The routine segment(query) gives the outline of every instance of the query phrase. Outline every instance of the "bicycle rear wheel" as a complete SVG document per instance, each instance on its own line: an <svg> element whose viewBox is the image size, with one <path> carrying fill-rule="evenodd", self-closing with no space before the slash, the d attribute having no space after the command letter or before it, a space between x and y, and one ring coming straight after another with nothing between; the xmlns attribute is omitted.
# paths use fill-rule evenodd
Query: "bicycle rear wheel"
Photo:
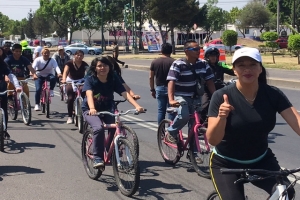
<svg viewBox="0 0 300 200"><path fill-rule="evenodd" d="M3 118L4 116L2 112L1 111L0 109L0 151L3 152L4 152L4 139L5 135L4 130L4 126L3 122L4 122Z"/></svg>
<svg viewBox="0 0 300 200"><path fill-rule="evenodd" d="M64 92L62 87L61 86L59 87L60 93L61 101L64 101Z"/></svg>
<svg viewBox="0 0 300 200"><path fill-rule="evenodd" d="M193 150L197 151L195 146L194 137L192 139L189 144L190 146L188 153L191 163L193 167L199 176L210 179L211 178L210 174L209 161L210 154L212 150L212 148L208 149L205 144L205 139L203 134L202 134L198 136L200 149L200 153L199 151L199 149L197 153ZM198 162L197 162L196 158L198 157ZM203 162L199 162L200 160Z"/></svg>
<svg viewBox="0 0 300 200"><path fill-rule="evenodd" d="M112 161L113 171L117 185L122 194L126 196L132 196L137 190L139 186L140 178L140 171L138 162L138 158L136 154L135 150L132 144L125 138L119 138L117 143L118 147L120 162L121 165L119 167L116 158L116 154L114 150L112 157ZM125 178L129 178L129 181L125 180Z"/></svg>
<svg viewBox="0 0 300 200"><path fill-rule="evenodd" d="M12 120L16 120L18 116L18 110L16 108L15 97L13 94L11 98L12 98L13 105L10 105L8 102L8 109L10 117Z"/></svg>
<svg viewBox="0 0 300 200"><path fill-rule="evenodd" d="M83 121L82 110L81 105L82 107L82 99L80 98L78 98L77 107L77 114L76 119L78 127L79 134L80 133L82 133L83 129Z"/></svg>
<svg viewBox="0 0 300 200"><path fill-rule="evenodd" d="M210 193L206 199L207 200L220 200L218 193L215 191L214 191Z"/></svg>
<svg viewBox="0 0 300 200"><path fill-rule="evenodd" d="M29 125L31 122L31 105L28 97L24 92L21 96L21 98L23 106L23 110L21 112L24 124L27 125Z"/></svg>
<svg viewBox="0 0 300 200"><path fill-rule="evenodd" d="M97 168L98 169L93 168L93 153L92 144L93 132L90 128L86 128L84 133L83 136L81 148L82 158L84 168L89 177L90 178L94 180L98 179L102 174L102 172L101 170Z"/></svg>
<svg viewBox="0 0 300 200"><path fill-rule="evenodd" d="M49 97L50 99L49 94L49 90L46 90L45 93L45 107L46 111L45 109L46 113L46 118L49 118L50 116L50 101Z"/></svg>
<svg viewBox="0 0 300 200"><path fill-rule="evenodd" d="M126 125L122 124L121 129L121 130L123 133L123 134L128 141L132 143L138 157L139 157L139 143L137 135L135 131L130 127Z"/></svg>
<svg viewBox="0 0 300 200"><path fill-rule="evenodd" d="M158 145L160 153L162 157L167 164L175 165L180 159L180 153L179 153L177 144L171 144L166 141L166 130L171 124L171 120L165 119L160 123L160 124L158 128L157 137Z"/></svg>

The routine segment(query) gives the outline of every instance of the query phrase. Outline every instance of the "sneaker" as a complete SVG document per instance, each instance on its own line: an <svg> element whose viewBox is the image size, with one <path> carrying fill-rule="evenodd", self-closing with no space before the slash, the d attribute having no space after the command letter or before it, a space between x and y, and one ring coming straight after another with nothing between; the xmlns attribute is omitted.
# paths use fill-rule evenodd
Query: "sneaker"
<svg viewBox="0 0 300 200"><path fill-rule="evenodd" d="M166 132L166 138L167 142L169 142L175 144L177 143L177 138L176 138L173 136L167 131Z"/></svg>
<svg viewBox="0 0 300 200"><path fill-rule="evenodd" d="M67 124L72 124L73 122L72 117L68 117Z"/></svg>
<svg viewBox="0 0 300 200"><path fill-rule="evenodd" d="M40 107L37 103L34 108L35 111L40 111Z"/></svg>
<svg viewBox="0 0 300 200"><path fill-rule="evenodd" d="M4 134L4 139L9 140L10 138L10 136L6 130Z"/></svg>
<svg viewBox="0 0 300 200"><path fill-rule="evenodd" d="M194 157L197 164L202 164L203 162L203 160L196 154L198 153L194 153Z"/></svg>
<svg viewBox="0 0 300 200"><path fill-rule="evenodd" d="M104 162L101 158L97 157L95 159L94 157L93 164L93 168L105 167L104 166Z"/></svg>
<svg viewBox="0 0 300 200"><path fill-rule="evenodd" d="M54 91L52 90L50 90L50 97L54 97Z"/></svg>

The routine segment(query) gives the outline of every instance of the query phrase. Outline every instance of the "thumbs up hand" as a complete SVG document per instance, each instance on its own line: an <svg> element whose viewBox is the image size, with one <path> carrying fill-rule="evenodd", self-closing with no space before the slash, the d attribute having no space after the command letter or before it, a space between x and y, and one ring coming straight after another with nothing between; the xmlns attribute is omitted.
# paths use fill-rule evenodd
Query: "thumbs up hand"
<svg viewBox="0 0 300 200"><path fill-rule="evenodd" d="M218 117L220 117L222 119L226 119L231 111L234 110L234 107L230 105L228 98L228 97L225 93L223 96L224 100L224 101L225 102L220 105Z"/></svg>

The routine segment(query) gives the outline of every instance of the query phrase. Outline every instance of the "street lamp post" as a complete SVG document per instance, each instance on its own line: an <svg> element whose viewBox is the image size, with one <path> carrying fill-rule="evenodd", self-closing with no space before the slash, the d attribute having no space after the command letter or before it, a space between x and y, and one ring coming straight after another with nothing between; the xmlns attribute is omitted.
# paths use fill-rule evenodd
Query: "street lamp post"
<svg viewBox="0 0 300 200"><path fill-rule="evenodd" d="M133 39L132 52L133 54L137 54L139 53L138 51L136 39L136 24L135 13L136 15L135 10L135 0L132 0L132 35Z"/></svg>
<svg viewBox="0 0 300 200"><path fill-rule="evenodd" d="M98 1L101 7L101 49L103 54L104 50L104 34L103 31L104 33L103 18L103 5L101 1L99 0Z"/></svg>
<svg viewBox="0 0 300 200"><path fill-rule="evenodd" d="M129 3L125 5L124 8L124 26L125 42L125 52L128 52L129 50L128 42L127 31L127 14L129 11L130 5Z"/></svg>

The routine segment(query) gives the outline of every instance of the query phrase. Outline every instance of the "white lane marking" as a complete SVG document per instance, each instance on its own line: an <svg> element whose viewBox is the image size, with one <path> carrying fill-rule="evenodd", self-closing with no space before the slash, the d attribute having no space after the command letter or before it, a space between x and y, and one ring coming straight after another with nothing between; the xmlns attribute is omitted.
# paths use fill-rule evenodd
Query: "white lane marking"
<svg viewBox="0 0 300 200"><path fill-rule="evenodd" d="M129 122L133 120L137 121L138 122L142 122L140 123L135 123L140 126L151 130L157 132L158 125L154 123L150 122L146 122L145 120L140 119L136 117L130 116L126 115L128 116L122 116L122 118ZM291 176L288 177L290 181L294 181L296 179L293 177L289 177ZM54 93L56 96L60 96L60 93L56 91L54 91ZM33 88L35 88L34 84L28 83L29 86ZM295 173L294 175L298 176L299 177L300 177L300 173ZM187 134L183 133L183 136L186 137L187 137ZM286 169L284 168L282 167L282 169ZM299 110L298 112L300 112ZM299 182L298 184L300 184Z"/></svg>

